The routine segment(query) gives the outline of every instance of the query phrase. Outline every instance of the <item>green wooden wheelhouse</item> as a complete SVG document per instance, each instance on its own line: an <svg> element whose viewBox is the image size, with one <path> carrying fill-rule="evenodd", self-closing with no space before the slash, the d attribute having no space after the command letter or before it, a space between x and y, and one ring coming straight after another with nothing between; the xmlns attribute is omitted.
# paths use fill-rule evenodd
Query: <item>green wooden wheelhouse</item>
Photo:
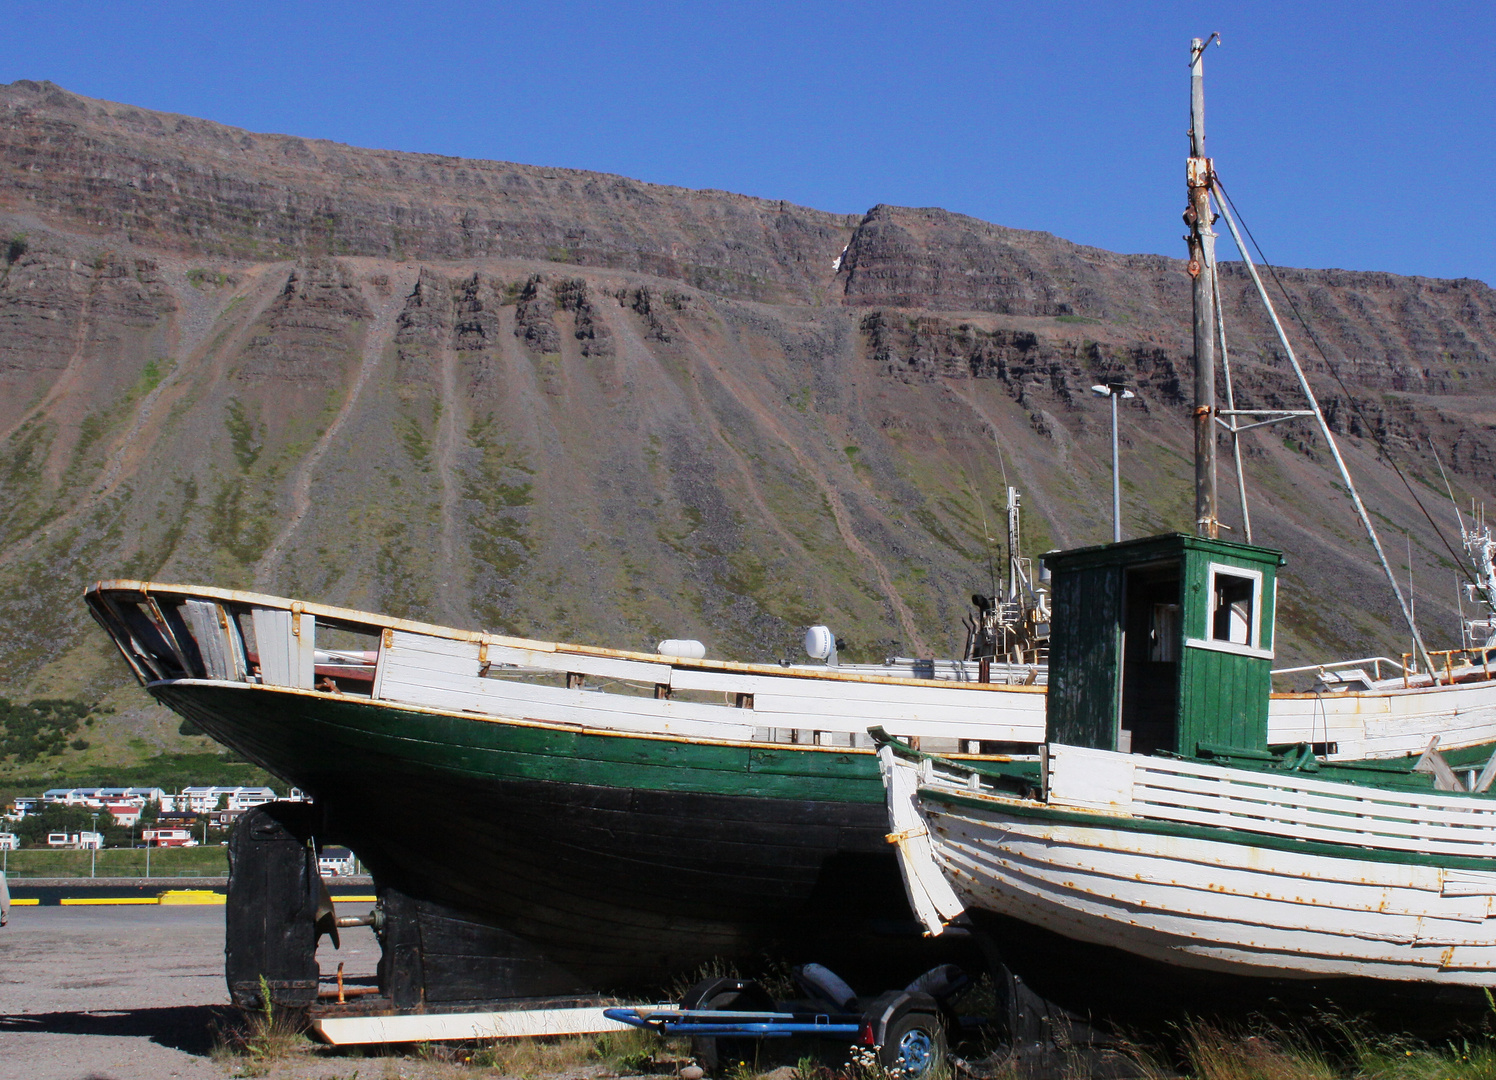
<svg viewBox="0 0 1496 1080"><path fill-rule="evenodd" d="M1043 555L1052 577L1052 615L1048 701L1050 742L1148 755L1160 751L1190 757L1231 749L1265 752L1273 647L1277 568L1285 562L1279 551L1185 534L1169 534Z"/></svg>

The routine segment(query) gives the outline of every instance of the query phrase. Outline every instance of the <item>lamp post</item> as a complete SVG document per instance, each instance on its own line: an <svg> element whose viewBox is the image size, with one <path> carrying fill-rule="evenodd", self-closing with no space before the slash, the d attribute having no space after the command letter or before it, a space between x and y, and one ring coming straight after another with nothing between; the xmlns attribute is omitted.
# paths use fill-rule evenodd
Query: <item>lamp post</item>
<svg viewBox="0 0 1496 1080"><path fill-rule="evenodd" d="M1096 396L1111 398L1111 439L1113 494L1113 540L1118 543L1121 539L1119 455L1118 442L1118 400L1134 398L1133 392L1124 388L1121 383L1113 382L1103 385L1094 385L1091 389Z"/></svg>
<svg viewBox="0 0 1496 1080"><path fill-rule="evenodd" d="M98 843L96 839L91 838L90 848L91 854L91 866L90 877L94 879L96 868L96 860L98 848ZM99 814L95 812L91 814L92 822L91 830L95 838L98 836L97 831L97 821Z"/></svg>

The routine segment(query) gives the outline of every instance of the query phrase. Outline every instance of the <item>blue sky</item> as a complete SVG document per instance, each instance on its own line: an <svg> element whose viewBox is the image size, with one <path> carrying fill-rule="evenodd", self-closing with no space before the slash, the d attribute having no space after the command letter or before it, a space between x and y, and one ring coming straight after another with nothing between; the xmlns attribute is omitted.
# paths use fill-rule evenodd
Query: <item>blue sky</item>
<svg viewBox="0 0 1496 1080"><path fill-rule="evenodd" d="M1224 44L1207 56L1208 147L1229 190L1274 262L1496 280L1496 235L1490 197L1496 154L1496 66L1490 60L1496 5L1469 3L841 3L578 3L343 2L81 3L7 0L0 80L49 79L79 93L238 125L371 146L600 170L664 183L724 189L855 214L879 203L936 206L1119 251L1182 254L1188 39L1219 30Z"/></svg>

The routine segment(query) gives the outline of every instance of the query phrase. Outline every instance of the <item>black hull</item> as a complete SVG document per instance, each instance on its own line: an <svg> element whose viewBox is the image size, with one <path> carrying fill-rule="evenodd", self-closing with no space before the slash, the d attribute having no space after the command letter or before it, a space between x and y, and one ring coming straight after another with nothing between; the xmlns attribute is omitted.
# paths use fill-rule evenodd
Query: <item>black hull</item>
<svg viewBox="0 0 1496 1080"><path fill-rule="evenodd" d="M731 770L681 762L668 790L517 776L526 769L567 775L564 747L548 757L533 750L537 732L491 721L406 712L368 702L337 702L307 694L183 684L155 684L154 694L219 740L311 794L322 813L319 839L352 846L382 887L517 937L525 969L544 972L542 989L518 984L514 994L658 988L717 960L752 969L768 959L830 963L856 984L894 985L960 949L962 943L922 940L906 906L875 771L869 779L877 801L773 797L718 790L735 782ZM679 743L630 739L626 755L673 755ZM388 736L392 722L418 737L407 741ZM738 778L745 789L763 783L745 775Z"/></svg>

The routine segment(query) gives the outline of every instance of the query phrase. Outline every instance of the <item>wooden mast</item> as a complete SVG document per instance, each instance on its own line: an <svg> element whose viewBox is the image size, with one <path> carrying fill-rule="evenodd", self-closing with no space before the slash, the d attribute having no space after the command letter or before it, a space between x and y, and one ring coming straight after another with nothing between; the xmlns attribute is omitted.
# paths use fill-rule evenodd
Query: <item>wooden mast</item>
<svg viewBox="0 0 1496 1080"><path fill-rule="evenodd" d="M1203 55L1208 40L1192 39L1190 156L1187 163L1188 205L1183 217L1191 232L1186 236L1189 252L1188 271L1193 280L1193 335L1195 366L1195 531L1199 535L1218 539L1215 428L1216 421L1215 354L1217 333L1213 267L1215 235L1212 229L1213 216L1210 208L1211 162L1205 154Z"/></svg>

